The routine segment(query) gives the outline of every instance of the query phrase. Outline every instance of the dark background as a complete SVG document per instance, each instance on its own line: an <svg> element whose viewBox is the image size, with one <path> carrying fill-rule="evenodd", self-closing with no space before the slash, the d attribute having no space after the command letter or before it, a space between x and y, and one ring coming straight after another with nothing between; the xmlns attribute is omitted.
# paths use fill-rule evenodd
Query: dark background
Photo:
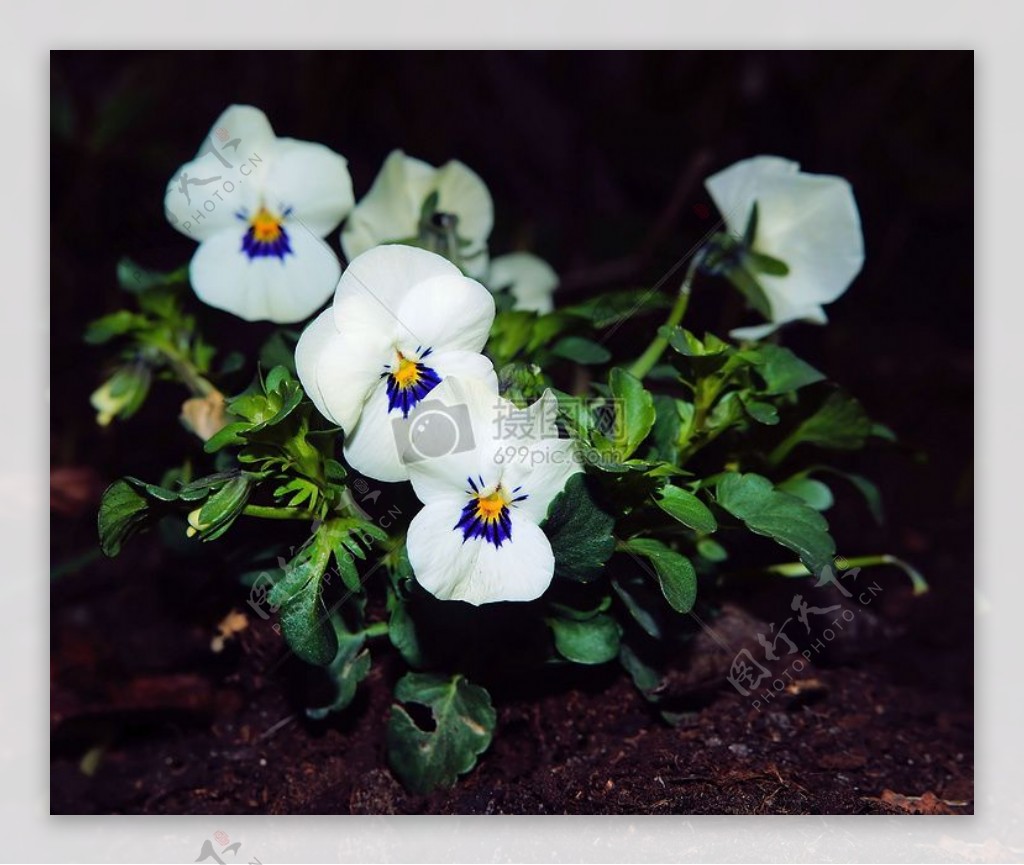
<svg viewBox="0 0 1024 865"><path fill-rule="evenodd" d="M158 384L139 416L103 431L96 427L88 401L110 352L82 344L85 323L124 304L113 270L123 254L147 266L170 269L186 262L195 246L168 226L161 215L164 190L176 167L191 156L219 113L233 101L263 108L278 134L325 143L348 158L357 198L365 193L388 151L397 146L436 165L457 157L482 175L496 202L492 254L525 246L547 258L565 279L556 302L611 288L653 285L716 221L701 179L741 158L764 153L796 159L806 171L843 175L851 181L861 211L867 255L866 267L845 296L828 308L829 327L798 325L785 331L786 344L860 397L874 417L896 429L902 446L846 459L844 465L874 476L883 487L888 515L885 527L875 527L849 489L835 488L840 502L828 515L841 554L888 551L916 563L934 586L930 595L894 610L902 634L878 667L885 680L968 706L972 697L973 197L973 56L968 52L775 52L469 53L461 52L53 53L52 58L51 257L51 462L57 468L85 469L91 496L122 473L157 480L168 452L182 454L195 444L184 431L166 425L182 396L171 384ZM113 563L74 564L95 545L94 499L53 516L53 564L62 568L53 586L55 653L63 652L75 629L112 628L104 603L120 630L134 627L116 612L125 576ZM716 329L740 323L740 305L718 284L698 286L687 325ZM252 350L270 331L213 311L203 311L203 328L215 344ZM145 631L174 615L187 620L211 602L197 589L153 610ZM630 322L612 345L628 356L646 343L651 322ZM83 733L59 753L70 759L91 737Z"/></svg>

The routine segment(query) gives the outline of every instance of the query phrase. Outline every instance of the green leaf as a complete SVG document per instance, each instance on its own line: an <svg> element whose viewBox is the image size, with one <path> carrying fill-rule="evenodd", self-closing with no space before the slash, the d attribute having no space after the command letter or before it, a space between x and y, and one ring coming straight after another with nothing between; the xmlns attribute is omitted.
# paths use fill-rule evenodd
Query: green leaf
<svg viewBox="0 0 1024 865"><path fill-rule="evenodd" d="M795 440L790 449L797 443L812 443L824 448L850 450L860 448L872 430L872 424L861 404L853 397L840 391L833 391L818 410L810 417L803 421L790 438Z"/></svg>
<svg viewBox="0 0 1024 865"><path fill-rule="evenodd" d="M602 364L611 359L611 353L602 345L592 340L579 336L568 336L559 340L551 350L554 355L586 365L591 364Z"/></svg>
<svg viewBox="0 0 1024 865"><path fill-rule="evenodd" d="M615 445L622 451L617 454L619 461L627 459L647 436L654 424L656 417L652 395L644 388L640 380L621 368L616 367L611 371L610 382L612 396L615 401L616 423Z"/></svg>
<svg viewBox="0 0 1024 865"><path fill-rule="evenodd" d="M223 535L241 514L252 492L252 481L249 476L242 474L232 478L206 500L198 515L198 529L204 541L212 541Z"/></svg>
<svg viewBox="0 0 1024 865"><path fill-rule="evenodd" d="M872 516L879 525L884 524L884 508L881 494L877 486L869 479L859 474L844 471L830 466L818 465L807 470L807 474L824 472L833 474L846 479L861 493Z"/></svg>
<svg viewBox="0 0 1024 865"><path fill-rule="evenodd" d="M740 291L752 308L766 318L771 320L771 307L770 302L764 290L752 273L742 267L738 266L729 269L725 274L728 280Z"/></svg>
<svg viewBox="0 0 1024 865"><path fill-rule="evenodd" d="M769 537L798 554L802 562L812 573L817 574L830 565L835 556L835 544L828 531L828 523L820 514L798 498L775 489L770 480L757 474L728 473L719 481L716 488L718 504L745 524L749 530L756 534Z"/></svg>
<svg viewBox="0 0 1024 865"><path fill-rule="evenodd" d="M728 558L728 552L723 546L713 539L709 538L704 538L697 542L697 551L700 556L710 562L717 563L724 561Z"/></svg>
<svg viewBox="0 0 1024 865"><path fill-rule="evenodd" d="M823 374L799 358L790 350L781 346L770 344L763 344L756 348L741 353L743 357L755 364L758 373L765 383L762 393L769 395L778 395L792 392L811 384L824 380Z"/></svg>
<svg viewBox="0 0 1024 865"><path fill-rule="evenodd" d="M416 703L430 708L435 726L433 730L422 730L400 704L393 704L387 730L387 742L389 761L397 776L413 793L426 794L438 787L452 786L459 775L469 771L490 744L496 722L496 715L487 692L459 675L450 678L436 674L408 673L399 680L395 689L395 698L401 703Z"/></svg>
<svg viewBox="0 0 1024 865"><path fill-rule="evenodd" d="M264 369L272 369L278 366L284 367L293 375L297 375L295 364L295 349L298 336L296 332L288 330L276 330L266 341L261 348L259 354L259 366Z"/></svg>
<svg viewBox="0 0 1024 865"><path fill-rule="evenodd" d="M156 288L188 283L188 264L168 273L144 269L130 259L126 257L120 260L117 265L117 277L119 284L122 289L131 293L138 294Z"/></svg>
<svg viewBox="0 0 1024 865"><path fill-rule="evenodd" d="M632 617L648 635L660 640L662 632L658 617L644 605L643 601L652 601L655 597L652 592L643 581L638 579L627 582L619 580L612 580L612 587Z"/></svg>
<svg viewBox="0 0 1024 865"><path fill-rule="evenodd" d="M122 335L140 327L145 327L147 322L144 317L126 310L120 310L89 323L84 335L85 342L92 344L103 344L117 336Z"/></svg>
<svg viewBox="0 0 1024 865"><path fill-rule="evenodd" d="M717 528L717 523L710 509L691 492L671 485L666 485L660 492L655 501L660 508L682 524L696 531L706 534L713 533Z"/></svg>
<svg viewBox="0 0 1024 865"><path fill-rule="evenodd" d="M747 414L756 421L762 424L769 425L775 425L779 423L779 415L777 409L770 403L753 400L745 397L741 397L741 401Z"/></svg>
<svg viewBox="0 0 1024 865"><path fill-rule="evenodd" d="M334 615L334 626L338 644L338 650L327 671L335 687L335 698L329 705L306 709L307 716L315 720L324 719L329 713L341 711L350 705L355 696L358 685L368 674L371 664L369 651L364 648L365 634L353 634L347 631L340 620L340 616Z"/></svg>
<svg viewBox="0 0 1024 865"><path fill-rule="evenodd" d="M653 692L662 682L662 675L654 668L642 660L636 652L626 642L622 642L619 659L621 664L633 680L634 684L645 698L652 701L657 699Z"/></svg>
<svg viewBox="0 0 1024 865"><path fill-rule="evenodd" d="M777 489L800 498L817 511L826 511L834 504L834 498L829 487L822 482L802 475L797 475L779 484Z"/></svg>
<svg viewBox="0 0 1024 865"><path fill-rule="evenodd" d="M588 582L596 578L614 551L614 518L602 509L593 498L584 472L571 475L562 492L555 498L541 527L549 539L555 559L555 569L558 576L579 582Z"/></svg>
<svg viewBox="0 0 1024 865"><path fill-rule="evenodd" d="M337 651L337 639L328 621L328 614L321 595L323 571L319 575L310 578L301 592L280 606L280 623L287 643L300 659L313 665L324 666L330 664Z"/></svg>
<svg viewBox="0 0 1024 865"><path fill-rule="evenodd" d="M783 261L763 253L757 252L753 250L749 250L745 255L745 262L753 271L774 276L786 276L789 272L789 266Z"/></svg>
<svg viewBox="0 0 1024 865"><path fill-rule="evenodd" d="M147 500L136 491L130 483L125 480L118 480L108 487L102 497L98 517L98 529L101 549L106 556L113 557L118 555L123 544L129 537L138 531L148 515L149 507Z"/></svg>
<svg viewBox="0 0 1024 865"><path fill-rule="evenodd" d="M338 650L338 638L322 597L323 579L331 553L329 534L322 525L309 545L300 551L286 567L284 577L276 583L268 596L269 604L280 609L280 622L286 641L298 657L310 664L324 666L330 665Z"/></svg>
<svg viewBox="0 0 1024 865"><path fill-rule="evenodd" d="M556 650L565 658L579 664L593 665L605 663L616 658L618 654L621 629L616 621L611 616L601 614L585 620L550 618L546 621L553 632Z"/></svg>
<svg viewBox="0 0 1024 865"><path fill-rule="evenodd" d="M659 541L647 538L633 538L625 544L626 551L645 557L649 560L654 568L662 593L672 608L681 613L689 612L694 606L697 590L697 581L695 569L687 557L671 550Z"/></svg>

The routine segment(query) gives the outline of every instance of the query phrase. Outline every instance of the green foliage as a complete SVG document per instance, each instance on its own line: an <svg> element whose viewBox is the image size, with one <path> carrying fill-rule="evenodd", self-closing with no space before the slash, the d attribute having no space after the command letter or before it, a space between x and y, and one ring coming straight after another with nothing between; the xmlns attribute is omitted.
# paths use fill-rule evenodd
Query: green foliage
<svg viewBox="0 0 1024 865"><path fill-rule="evenodd" d="M682 613L689 612L694 607L697 591L697 579L695 569L687 557L670 549L660 541L650 538L634 538L624 544L623 549L627 552L648 559L653 567L664 598L675 611Z"/></svg>
<svg viewBox="0 0 1024 865"><path fill-rule="evenodd" d="M647 391L639 380L621 368L614 368L611 372L609 383L616 415L616 435L605 450L613 450L621 461L630 457L651 431L656 417L652 395Z"/></svg>
<svg viewBox="0 0 1024 865"><path fill-rule="evenodd" d="M548 516L542 526L552 546L556 563L556 575L579 582L587 582L596 578L614 551L615 543L613 531L616 520L596 502L584 474L579 473L570 477L565 488L550 506Z"/></svg>
<svg viewBox="0 0 1024 865"><path fill-rule="evenodd" d="M751 532L771 538L799 555L801 562L813 573L817 574L830 565L835 556L835 544L828 531L828 524L822 516L801 499L776 489L768 478L755 474L726 473L718 482L716 488L717 504L743 522Z"/></svg>
<svg viewBox="0 0 1024 865"><path fill-rule="evenodd" d="M113 557L119 553L124 542L133 534L140 529L148 515L149 504L146 498L138 493L130 481L125 479L116 481L104 491L98 516L98 527L101 549L105 555Z"/></svg>
<svg viewBox="0 0 1024 865"><path fill-rule="evenodd" d="M717 528L717 521L708 507L694 494L681 488L668 484L660 492L656 500L657 505L665 512L684 525L700 533L707 534L715 532Z"/></svg>
<svg viewBox="0 0 1024 865"><path fill-rule="evenodd" d="M353 634L346 629L339 615L334 615L333 622L338 649L327 671L335 689L335 697L327 706L306 709L307 716L315 720L324 719L329 713L342 711L350 705L355 696L359 683L365 679L370 670L371 662L369 650L365 648L366 637L364 633Z"/></svg>
<svg viewBox="0 0 1024 865"><path fill-rule="evenodd" d="M449 676L421 673L408 673L399 680L394 691L397 702L393 707L387 730L387 744L389 760L395 773L410 790L417 793L426 793L440 786L451 786L460 774L467 772L475 765L477 757L489 747L496 722L496 715L488 693L482 688L472 684L461 675ZM402 704L415 703L429 708L435 725L433 730L425 730L418 726Z"/></svg>

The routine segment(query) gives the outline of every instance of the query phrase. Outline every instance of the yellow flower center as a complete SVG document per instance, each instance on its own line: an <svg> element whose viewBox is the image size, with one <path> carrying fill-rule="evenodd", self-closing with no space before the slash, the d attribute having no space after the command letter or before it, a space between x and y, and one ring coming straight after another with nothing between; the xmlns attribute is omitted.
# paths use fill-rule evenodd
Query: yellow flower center
<svg viewBox="0 0 1024 865"><path fill-rule="evenodd" d="M415 361L410 360L399 353L398 355L399 359L398 366L391 374L395 382L399 388L404 389L414 386L418 383L420 376L420 365Z"/></svg>
<svg viewBox="0 0 1024 865"><path fill-rule="evenodd" d="M263 206L250 221L253 232L253 239L259 243L272 243L278 240L282 231L282 221Z"/></svg>
<svg viewBox="0 0 1024 865"><path fill-rule="evenodd" d="M508 503L502 494L500 490L499 489L487 496L478 496L476 503L477 516L481 519L487 522L494 522L498 520Z"/></svg>

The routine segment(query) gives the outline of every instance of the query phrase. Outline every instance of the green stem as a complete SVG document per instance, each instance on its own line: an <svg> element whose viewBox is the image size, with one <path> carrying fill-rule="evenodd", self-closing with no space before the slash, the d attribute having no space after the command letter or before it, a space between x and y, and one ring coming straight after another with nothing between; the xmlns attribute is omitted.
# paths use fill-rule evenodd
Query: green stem
<svg viewBox="0 0 1024 865"><path fill-rule="evenodd" d="M172 346L160 342L156 347L165 358L178 377L195 396L205 397L217 390L213 384L200 374L192 363Z"/></svg>
<svg viewBox="0 0 1024 865"><path fill-rule="evenodd" d="M904 560L890 554L878 554L858 557L837 559L837 563L842 562L841 570L845 571L854 568L890 565L901 568L911 581L915 595L923 594L929 590L929 586L921 573ZM801 563L795 562L769 566L761 570L789 578L810 576L810 571Z"/></svg>
<svg viewBox="0 0 1024 865"><path fill-rule="evenodd" d="M703 251L698 251L692 259L680 286L677 298L665 322L665 327L673 328L679 325L683 318L687 309L692 289L692 284L698 269L703 259ZM657 363L664 351L669 346L669 339L659 334L650 344L640 357L630 367L628 372L635 377L642 380Z"/></svg>
<svg viewBox="0 0 1024 865"><path fill-rule="evenodd" d="M777 465L782 462L794 447L801 441L800 430L798 429L791 434L776 446L772 451L768 458L769 462L773 465Z"/></svg>
<svg viewBox="0 0 1024 865"><path fill-rule="evenodd" d="M243 515L265 519L313 521L317 518L315 514L301 508L279 508L267 506L251 505L246 505L242 511Z"/></svg>
<svg viewBox="0 0 1024 865"><path fill-rule="evenodd" d="M371 624L362 631L367 639L388 635L389 630L389 623L382 621Z"/></svg>

